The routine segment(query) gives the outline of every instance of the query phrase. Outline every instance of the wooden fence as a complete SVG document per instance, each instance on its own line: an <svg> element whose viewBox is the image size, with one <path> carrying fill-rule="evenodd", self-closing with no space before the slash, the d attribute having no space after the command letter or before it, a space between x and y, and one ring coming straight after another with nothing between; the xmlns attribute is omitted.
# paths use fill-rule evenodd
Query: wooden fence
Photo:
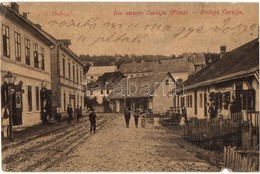
<svg viewBox="0 0 260 174"><path fill-rule="evenodd" d="M234 122L242 122L243 118L242 117L242 112L238 112L236 113L232 113L231 116L231 121Z"/></svg>
<svg viewBox="0 0 260 174"><path fill-rule="evenodd" d="M253 111L247 111L243 119L242 130L242 148L245 150L251 150L257 148L259 144L259 112Z"/></svg>
<svg viewBox="0 0 260 174"><path fill-rule="evenodd" d="M230 119L226 120L208 120L204 119L206 120L197 120L190 123L188 123L188 125L184 127L184 134L183 134L185 139L193 141L204 141L204 140L216 138L225 136L235 134L239 132L241 123L237 122L232 122Z"/></svg>
<svg viewBox="0 0 260 174"><path fill-rule="evenodd" d="M250 172L259 171L259 112L257 111L245 111L247 112L243 115L242 124L242 145L239 150L235 147L224 147L224 165L229 168L236 172Z"/></svg>
<svg viewBox="0 0 260 174"><path fill-rule="evenodd" d="M234 171L235 172L254 172L259 171L259 150L250 150L245 151L243 150L239 150L235 147L233 147L227 146L229 147L224 147L224 167L226 167Z"/></svg>
<svg viewBox="0 0 260 174"><path fill-rule="evenodd" d="M190 122L184 127L184 131L183 135L185 139L193 141L202 141L215 138L222 137L234 134L243 132L242 135L243 142L242 143L243 149L248 149L256 147L259 143L259 112L253 111L246 111L245 115L244 113L244 119L242 112L232 114L230 119L226 119L222 120L221 119L213 120L202 119L198 120L194 120Z"/></svg>

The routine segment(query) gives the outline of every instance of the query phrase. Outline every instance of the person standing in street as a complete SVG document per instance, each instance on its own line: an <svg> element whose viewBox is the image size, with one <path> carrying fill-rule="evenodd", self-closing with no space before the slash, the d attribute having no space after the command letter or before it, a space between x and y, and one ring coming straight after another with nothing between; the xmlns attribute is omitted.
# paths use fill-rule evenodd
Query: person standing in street
<svg viewBox="0 0 260 174"><path fill-rule="evenodd" d="M2 115L1 119L2 123L2 127L3 135L4 138L7 138L9 133L8 129L9 127L9 117L10 115L9 110L7 105L5 105L2 109L1 113Z"/></svg>
<svg viewBox="0 0 260 174"><path fill-rule="evenodd" d="M157 116L155 116L154 119L154 127L159 130L160 128L160 118Z"/></svg>
<svg viewBox="0 0 260 174"><path fill-rule="evenodd" d="M56 118L57 124L60 124L62 115L61 114L61 108L57 108L57 112L56 110L57 114L56 112Z"/></svg>
<svg viewBox="0 0 260 174"><path fill-rule="evenodd" d="M96 133L96 115L94 111L94 109L92 109L89 115L90 127L90 135L93 131L93 133Z"/></svg>
<svg viewBox="0 0 260 174"><path fill-rule="evenodd" d="M80 115L80 109L78 105L77 104L76 113L77 121L79 121Z"/></svg>
<svg viewBox="0 0 260 174"><path fill-rule="evenodd" d="M141 124L142 128L145 128L146 124L146 113L144 111L141 116Z"/></svg>
<svg viewBox="0 0 260 174"><path fill-rule="evenodd" d="M181 120L182 120L184 116L185 122L186 125L188 123L187 112L186 107L182 107L182 116Z"/></svg>
<svg viewBox="0 0 260 174"><path fill-rule="evenodd" d="M139 116L139 111L137 109L134 114L134 119L136 128L138 128L138 124Z"/></svg>
<svg viewBox="0 0 260 174"><path fill-rule="evenodd" d="M68 117L68 124L71 124L72 117L73 113L73 109L71 105L68 105L67 111Z"/></svg>
<svg viewBox="0 0 260 174"><path fill-rule="evenodd" d="M81 105L79 109L80 115L81 118L83 116L82 112L82 108Z"/></svg>
<svg viewBox="0 0 260 174"><path fill-rule="evenodd" d="M131 116L130 110L127 108L124 110L124 114L126 125L126 127L129 128L129 124Z"/></svg>

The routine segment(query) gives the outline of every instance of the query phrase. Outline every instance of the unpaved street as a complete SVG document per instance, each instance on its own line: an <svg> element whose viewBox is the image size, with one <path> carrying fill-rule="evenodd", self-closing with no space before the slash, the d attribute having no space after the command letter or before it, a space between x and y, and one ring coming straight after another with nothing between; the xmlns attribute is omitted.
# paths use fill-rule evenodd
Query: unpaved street
<svg viewBox="0 0 260 174"><path fill-rule="evenodd" d="M69 125L65 122L60 125L56 125L58 130L47 134L43 134L34 138L30 138L29 140L18 143L10 147L2 149L2 169L5 171L45 171L52 166L61 161L65 158L67 158L68 154L84 142L90 137L89 130L89 122L86 117L77 122L76 122L74 117L73 124ZM114 117L111 115L98 115L97 122L97 129L99 129L104 125L108 123ZM44 126L38 128L44 129Z"/></svg>
<svg viewBox="0 0 260 174"><path fill-rule="evenodd" d="M145 171L149 172L154 171L219 171L221 167L216 167L213 162L208 160L207 156L216 156L216 153L191 145L180 138L180 131L174 130L169 131L165 129L155 130L152 124L147 124L146 128L135 128L133 117L130 121L130 128L125 128L123 116L119 114L109 114L103 116L103 119L99 118L99 124L103 126L94 134L89 135L89 131L84 120L80 123L55 133L51 135L47 135L10 149L3 151L3 165L5 170L10 171L101 171Z"/></svg>

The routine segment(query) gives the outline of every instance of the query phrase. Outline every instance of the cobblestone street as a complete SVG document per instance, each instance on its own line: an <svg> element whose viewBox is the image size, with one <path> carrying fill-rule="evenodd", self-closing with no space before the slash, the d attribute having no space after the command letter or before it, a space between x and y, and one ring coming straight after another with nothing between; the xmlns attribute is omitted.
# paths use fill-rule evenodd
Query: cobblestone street
<svg viewBox="0 0 260 174"><path fill-rule="evenodd" d="M93 134L89 134L89 124L86 116L79 122L74 122L70 127L64 122L59 129L48 134L41 135L23 142L15 144L9 147L4 147L2 155L3 159L3 170L8 171L100 171L145 171L149 172L154 171L220 171L219 164L215 164L207 159L220 157L217 153L203 149L186 142L180 137L181 133L180 129L176 127L171 130L163 128L159 130L155 129L149 119L146 128L135 128L133 117L130 121L130 128L125 128L124 117L120 114L106 114L102 115L98 114L97 129L97 133Z"/></svg>

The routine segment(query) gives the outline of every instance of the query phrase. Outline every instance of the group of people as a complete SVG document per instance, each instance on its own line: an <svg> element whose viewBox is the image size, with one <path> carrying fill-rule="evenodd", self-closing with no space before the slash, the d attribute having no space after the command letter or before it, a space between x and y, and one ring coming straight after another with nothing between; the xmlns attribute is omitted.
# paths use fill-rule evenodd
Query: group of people
<svg viewBox="0 0 260 174"><path fill-rule="evenodd" d="M208 112L210 116L211 121L213 119L217 119L215 118L219 119L223 119L222 111L219 107L218 109L217 107L214 101L213 101L210 106L209 105L209 104L208 103L209 108L208 111Z"/></svg>
<svg viewBox="0 0 260 174"><path fill-rule="evenodd" d="M73 109L70 103L67 108L68 120L68 124L71 124L71 122L73 118L73 112L74 114ZM78 122L81 116L82 118L82 107L80 106L79 108L78 104L75 110L75 112L77 119Z"/></svg>
<svg viewBox="0 0 260 174"><path fill-rule="evenodd" d="M141 127L144 128L145 128L146 124L146 117L147 117L145 112L140 110L135 110L133 114L135 126L137 129L139 124L139 118L141 121ZM125 108L124 113L125 122L126 124L126 128L129 128L129 125L131 116L131 112L129 108ZM154 117L154 125L156 129L159 129L160 127L160 118L158 117Z"/></svg>
<svg viewBox="0 0 260 174"><path fill-rule="evenodd" d="M143 112L140 110L136 110L134 113L134 117L135 127L138 128L139 117L141 117L141 127L144 128L145 128L146 122L146 116L145 112ZM129 125L131 116L131 112L129 108L125 108L124 113L125 120L126 126L126 128L129 128Z"/></svg>
<svg viewBox="0 0 260 174"><path fill-rule="evenodd" d="M214 101L212 102L210 103L212 104L208 103L207 102L209 116L210 120L219 119L223 119L222 111L219 107L218 109L217 106L215 102ZM186 125L188 121L187 116L187 111L185 107L182 107L181 114L182 116L180 120L180 124L181 126Z"/></svg>

